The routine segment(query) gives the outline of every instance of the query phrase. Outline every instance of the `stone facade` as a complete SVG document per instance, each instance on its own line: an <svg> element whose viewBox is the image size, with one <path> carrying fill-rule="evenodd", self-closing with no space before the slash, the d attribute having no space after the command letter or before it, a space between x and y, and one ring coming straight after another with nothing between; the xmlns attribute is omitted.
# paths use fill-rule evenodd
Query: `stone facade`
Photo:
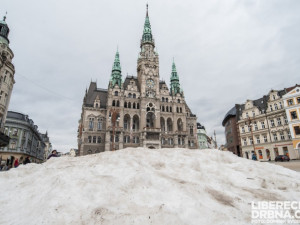
<svg viewBox="0 0 300 225"><path fill-rule="evenodd" d="M108 85L108 89L98 89L96 82L91 82L83 101L81 117L79 122L78 137L78 146L79 154L83 155L131 147L166 148L181 147L195 149L197 148L196 120L196 115L192 114L185 100L184 94L180 87L179 78L174 61L172 66L170 91L165 81L160 80L159 69L159 58L158 54L155 50L155 43L153 38L147 9L143 34L140 45L141 50L138 57L137 64L137 76L127 76L124 81L122 79L119 52L116 53L110 80Z"/></svg>
<svg viewBox="0 0 300 225"><path fill-rule="evenodd" d="M284 90L271 90L268 94L257 100L247 100L245 104L241 107L237 113L239 113L239 119L237 122L240 135L243 157L251 159L254 153L257 159L261 161L274 160L277 155L288 155L291 159L295 159L298 157L292 143L290 130L283 103L282 96L287 92L285 88Z"/></svg>
<svg viewBox="0 0 300 225"><path fill-rule="evenodd" d="M293 146L293 148L297 151L297 155L299 159L300 153L300 85L296 85L295 87L290 90L288 90L288 93L283 96L283 100L284 106L286 113L292 138Z"/></svg>
<svg viewBox="0 0 300 225"><path fill-rule="evenodd" d="M44 161L44 154L47 149L47 142L51 144L49 138L45 139L46 134L41 134L38 130L38 126L34 124L33 120L31 120L28 116L21 113L16 112L8 111L5 125L5 129L4 133L10 137L10 142L8 146L0 148L0 156L1 160L8 164L13 165L14 160L17 159L20 163L28 156L32 162L40 163Z"/></svg>
<svg viewBox="0 0 300 225"><path fill-rule="evenodd" d="M236 112L240 110L240 105L236 104L233 108L229 110L225 116L225 117L222 122L223 127L225 127L225 129L226 145L223 147L235 154L239 156L241 156L241 152L240 148L241 144L240 142L239 127L237 126L237 122L239 119L239 114Z"/></svg>
<svg viewBox="0 0 300 225"><path fill-rule="evenodd" d="M9 46L9 38L8 40L9 29L5 21L6 17L4 17L2 21L0 19L0 146L4 146L8 144L9 139L7 139L3 135L5 121L12 92L15 82L14 78L15 70L14 66L12 62L14 55L12 51Z"/></svg>

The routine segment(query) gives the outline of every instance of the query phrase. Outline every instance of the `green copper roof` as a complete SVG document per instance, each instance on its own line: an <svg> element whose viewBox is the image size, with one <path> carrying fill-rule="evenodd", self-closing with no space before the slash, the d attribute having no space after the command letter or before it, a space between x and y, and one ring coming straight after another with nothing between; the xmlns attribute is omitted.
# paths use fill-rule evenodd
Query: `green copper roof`
<svg viewBox="0 0 300 225"><path fill-rule="evenodd" d="M117 70L121 72L121 69L120 62L118 49L115 56L115 58L114 63L112 69L112 71Z"/></svg>
<svg viewBox="0 0 300 225"><path fill-rule="evenodd" d="M119 87L121 87L122 81L121 68L119 54L118 49L115 56L115 58L114 63L112 68L111 79L110 77L111 85L113 88L117 83Z"/></svg>
<svg viewBox="0 0 300 225"><path fill-rule="evenodd" d="M182 91L180 87L179 78L179 77L177 73L176 66L174 61L173 59L172 68L171 77L170 79L171 83L170 87L171 85L170 91L171 89L171 95L177 95L175 94L180 93L181 95Z"/></svg>
<svg viewBox="0 0 300 225"><path fill-rule="evenodd" d="M148 3L147 5L147 9L145 21L144 26L143 34L142 38L142 42L153 42L152 34L151 29L151 27L148 14Z"/></svg>

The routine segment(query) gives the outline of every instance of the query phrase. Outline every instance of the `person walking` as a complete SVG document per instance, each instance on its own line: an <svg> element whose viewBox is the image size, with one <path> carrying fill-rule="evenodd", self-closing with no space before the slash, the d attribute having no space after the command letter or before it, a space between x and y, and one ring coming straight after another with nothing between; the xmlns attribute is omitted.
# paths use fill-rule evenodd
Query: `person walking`
<svg viewBox="0 0 300 225"><path fill-rule="evenodd" d="M14 162L14 168L17 168L19 166L19 162L17 157Z"/></svg>
<svg viewBox="0 0 300 225"><path fill-rule="evenodd" d="M27 156L24 161L23 164L26 165L27 163L31 163L30 158L29 160L29 156Z"/></svg>
<svg viewBox="0 0 300 225"><path fill-rule="evenodd" d="M48 160L52 157L58 157L57 151L55 150L54 149L48 157L47 160Z"/></svg>

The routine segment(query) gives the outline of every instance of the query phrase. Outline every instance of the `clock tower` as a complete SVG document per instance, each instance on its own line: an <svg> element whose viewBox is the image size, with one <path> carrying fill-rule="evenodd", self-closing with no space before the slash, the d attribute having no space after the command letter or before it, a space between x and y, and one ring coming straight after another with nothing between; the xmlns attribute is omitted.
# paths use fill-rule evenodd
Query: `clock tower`
<svg viewBox="0 0 300 225"><path fill-rule="evenodd" d="M159 59L158 54L154 51L155 45L154 39L152 35L151 28L148 13L148 4L147 9L143 33L140 46L141 50L139 54L137 65L138 84L141 92L141 97L150 98L154 99L158 97L159 93Z"/></svg>

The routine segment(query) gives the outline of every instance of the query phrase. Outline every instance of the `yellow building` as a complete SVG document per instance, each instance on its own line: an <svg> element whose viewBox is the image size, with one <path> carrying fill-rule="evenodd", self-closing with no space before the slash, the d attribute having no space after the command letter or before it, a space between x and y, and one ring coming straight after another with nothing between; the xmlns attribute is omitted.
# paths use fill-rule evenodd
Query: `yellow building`
<svg viewBox="0 0 300 225"><path fill-rule="evenodd" d="M296 150L298 150L298 159L300 155L300 85L297 85L294 87L286 93L283 97L284 106L286 111L287 118L289 123L289 127L291 132L293 147Z"/></svg>

